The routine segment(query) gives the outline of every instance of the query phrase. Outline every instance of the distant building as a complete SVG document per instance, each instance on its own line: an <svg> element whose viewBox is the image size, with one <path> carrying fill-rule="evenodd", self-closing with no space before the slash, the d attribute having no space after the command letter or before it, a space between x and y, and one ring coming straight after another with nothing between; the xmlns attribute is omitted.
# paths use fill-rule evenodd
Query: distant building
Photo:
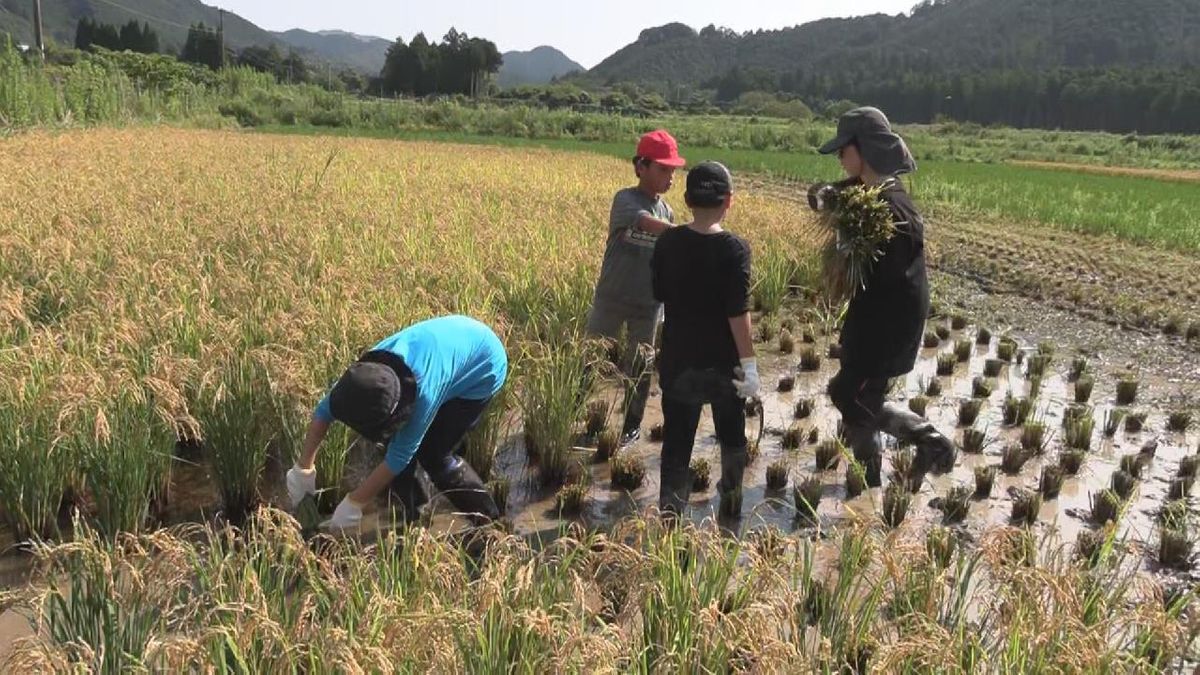
<svg viewBox="0 0 1200 675"><path fill-rule="evenodd" d="M31 50L33 48L29 45L23 44L18 43L16 46L19 52L25 53Z"/></svg>

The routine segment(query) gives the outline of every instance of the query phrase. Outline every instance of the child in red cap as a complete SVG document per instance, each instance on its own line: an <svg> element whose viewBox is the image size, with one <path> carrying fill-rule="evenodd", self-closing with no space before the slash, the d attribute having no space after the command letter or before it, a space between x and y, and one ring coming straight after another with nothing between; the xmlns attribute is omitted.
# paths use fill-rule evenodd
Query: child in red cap
<svg viewBox="0 0 1200 675"><path fill-rule="evenodd" d="M657 130L641 136L633 163L638 182L637 186L620 190L614 197L610 215L607 246L587 323L587 332L593 336L618 339L623 328L626 334L622 369L636 384L626 402L621 444L627 445L637 440L650 387L651 370L643 355L643 344L653 348L660 309L652 291L650 262L658 236L673 225L673 212L661 196L672 188L675 171L687 162L679 156L677 142L667 131Z"/></svg>

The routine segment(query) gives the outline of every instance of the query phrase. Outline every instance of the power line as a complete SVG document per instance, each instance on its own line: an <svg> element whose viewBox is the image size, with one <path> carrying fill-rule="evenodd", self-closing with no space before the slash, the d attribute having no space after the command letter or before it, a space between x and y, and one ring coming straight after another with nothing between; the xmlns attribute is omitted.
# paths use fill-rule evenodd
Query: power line
<svg viewBox="0 0 1200 675"><path fill-rule="evenodd" d="M216 29L205 27L201 29L194 26L189 26L150 15L138 10L133 9L112 0L95 0L97 1L117 8L137 16L163 24L186 30L201 30L216 35L218 31Z"/></svg>

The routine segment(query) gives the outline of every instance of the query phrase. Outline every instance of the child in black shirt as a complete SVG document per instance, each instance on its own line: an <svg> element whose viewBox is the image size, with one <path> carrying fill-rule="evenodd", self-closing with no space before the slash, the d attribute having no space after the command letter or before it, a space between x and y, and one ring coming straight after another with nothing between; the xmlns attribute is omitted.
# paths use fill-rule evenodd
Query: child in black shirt
<svg viewBox="0 0 1200 675"><path fill-rule="evenodd" d="M664 434L661 473L660 508L667 514L680 515L688 502L691 487L690 462L702 405L710 403L721 450L722 470L718 490L724 502L740 487L747 459L744 400L758 394L759 380L752 344L749 295L751 254L749 244L720 226L733 201L732 176L726 167L714 162L704 162L688 173L685 200L694 215L694 222L664 232L658 240L651 261L653 296L664 305L664 321L659 371L663 395Z"/></svg>

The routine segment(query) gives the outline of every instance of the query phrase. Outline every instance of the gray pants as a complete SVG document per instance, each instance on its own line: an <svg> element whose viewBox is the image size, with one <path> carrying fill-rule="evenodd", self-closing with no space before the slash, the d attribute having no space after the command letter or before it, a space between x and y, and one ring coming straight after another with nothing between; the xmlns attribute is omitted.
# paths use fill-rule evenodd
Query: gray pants
<svg viewBox="0 0 1200 675"><path fill-rule="evenodd" d="M619 366L628 380L624 405L625 418L621 434L640 428L649 394L653 367L653 351L660 314L660 309L633 308L619 304L597 299L589 314L586 329L589 335L614 340L620 339L624 328L625 342L617 346L622 350Z"/></svg>

